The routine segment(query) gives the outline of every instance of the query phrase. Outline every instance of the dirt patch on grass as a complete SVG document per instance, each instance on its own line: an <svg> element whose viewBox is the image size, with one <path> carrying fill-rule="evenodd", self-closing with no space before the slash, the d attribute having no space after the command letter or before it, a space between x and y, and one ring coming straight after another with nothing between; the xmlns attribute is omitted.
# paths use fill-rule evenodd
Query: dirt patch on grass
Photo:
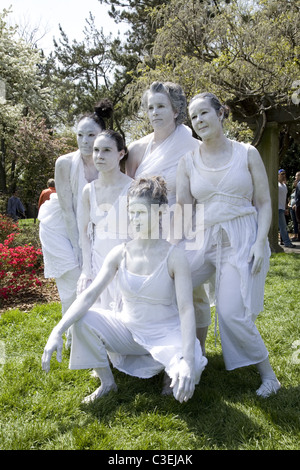
<svg viewBox="0 0 300 470"><path fill-rule="evenodd" d="M53 302L60 302L60 301L55 281L54 279L46 279L42 276L38 277L42 285L29 288L24 292L20 292L11 296L7 299L0 299L0 315L6 311L12 309L18 309L22 311L28 311L33 308L37 304L41 303L43 304Z"/></svg>

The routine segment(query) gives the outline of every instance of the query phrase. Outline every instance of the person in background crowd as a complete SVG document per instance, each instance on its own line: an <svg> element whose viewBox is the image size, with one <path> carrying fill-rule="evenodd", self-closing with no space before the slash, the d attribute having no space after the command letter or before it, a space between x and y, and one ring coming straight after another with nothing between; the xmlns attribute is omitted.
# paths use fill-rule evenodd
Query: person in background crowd
<svg viewBox="0 0 300 470"><path fill-rule="evenodd" d="M18 219L22 217L25 218L25 209L19 197L18 196L18 191L15 191L12 196L8 199L7 213L15 222L19 220Z"/></svg>
<svg viewBox="0 0 300 470"><path fill-rule="evenodd" d="M293 225L294 236L291 239L292 243L294 241L299 241L299 234L298 223L295 210L296 208L295 204L296 204L295 196L296 194L296 188L298 180L300 180L300 172L296 172L295 179L293 184L293 188L288 205L289 206L290 214Z"/></svg>
<svg viewBox="0 0 300 470"><path fill-rule="evenodd" d="M285 217L288 212L287 193L288 191L286 183L286 173L284 169L280 169L278 172L278 212L279 210L278 219L280 235L282 241L285 247L291 248L295 248L295 246L291 241L287 229L286 217Z"/></svg>
<svg viewBox="0 0 300 470"><path fill-rule="evenodd" d="M300 171L298 171L295 176L295 181L296 185L295 188L295 204L293 207L295 211L297 220L298 222L298 234L299 236L300 226Z"/></svg>
<svg viewBox="0 0 300 470"><path fill-rule="evenodd" d="M51 194L56 192L55 185L55 180L52 178L47 181L47 189L43 190L40 195L38 205L38 209L39 211L40 207L45 201L50 199Z"/></svg>

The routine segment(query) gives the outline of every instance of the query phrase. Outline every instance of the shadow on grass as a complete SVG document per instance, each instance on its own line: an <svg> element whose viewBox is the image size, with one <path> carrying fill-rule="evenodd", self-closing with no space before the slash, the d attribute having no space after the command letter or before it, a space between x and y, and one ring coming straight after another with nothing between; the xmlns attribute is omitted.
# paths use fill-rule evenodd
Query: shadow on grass
<svg viewBox="0 0 300 470"><path fill-rule="evenodd" d="M293 388L288 389L282 388L278 394L266 400L256 396L255 391L260 386L260 379L255 367L250 367L229 372L224 369L223 359L221 355L208 356L209 363L202 375L200 383L196 388L193 398L186 403L179 404L172 396L161 396L163 374L149 379L139 379L114 371L118 389L117 393L112 392L107 396L89 405L80 405L81 409L93 418L107 426L118 426L119 419L125 441L136 425L139 430L141 440L144 427L149 433L164 429L160 416L164 418L171 416L176 419L176 432L185 432L188 443L186 449L240 449L259 448L265 436L269 440L269 426L275 426L289 432L293 427L296 431L298 419L290 404L299 405L299 389ZM185 447L176 447L173 442L171 449L178 450ZM99 385L94 379L95 388ZM111 444L119 447L117 442Z"/></svg>

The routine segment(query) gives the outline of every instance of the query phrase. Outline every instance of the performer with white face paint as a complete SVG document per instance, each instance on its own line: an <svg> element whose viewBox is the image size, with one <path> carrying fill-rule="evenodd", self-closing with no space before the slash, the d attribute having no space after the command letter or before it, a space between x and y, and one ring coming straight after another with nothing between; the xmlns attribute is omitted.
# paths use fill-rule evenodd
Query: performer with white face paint
<svg viewBox="0 0 300 470"><path fill-rule="evenodd" d="M168 202L165 181L158 177L140 179L131 184L128 194L128 211L134 237L131 241L113 248L106 258L101 269L96 278L88 288L80 294L50 335L42 359L42 366L45 371L50 371L50 360L53 352L57 350L57 359L61 361L62 335L72 324L72 345L70 359L70 369L85 369L93 368L101 381L101 386L84 400L89 403L117 388L108 360L118 369L133 376L148 378L164 370L170 378L174 397L181 402L186 401L191 398L208 360L202 356L200 344L196 336L192 291L191 275L184 251L162 239L152 235L157 233L159 225L159 215L164 204ZM122 298L122 308L121 312L94 308L94 303L101 293L117 274Z"/></svg>
<svg viewBox="0 0 300 470"><path fill-rule="evenodd" d="M106 130L98 134L94 143L93 152L94 165L98 173L98 178L85 186L83 190L82 201L82 210L78 220L83 258L82 272L79 278L77 292L81 293L97 275L101 268L106 256L113 247L128 240L127 210L127 192L132 179L120 171L120 163L128 153L123 137L118 133L112 130ZM98 301L102 308L110 308L111 302L118 302L118 288L113 280L101 295Z"/></svg>
<svg viewBox="0 0 300 470"><path fill-rule="evenodd" d="M186 111L187 105L185 95L180 85L169 82L153 82L150 87L143 95L142 104L147 113L153 132L129 145L129 154L126 163L126 173L133 178L158 175L163 177L167 183L169 206L173 207L176 202L176 175L178 163L182 156L188 152L198 148L198 141L193 137L190 129L182 123L186 120ZM200 341L204 355L205 353L205 344L208 327L211 323L210 302L203 286L198 286L194 293L194 302L197 330L197 336Z"/></svg>
<svg viewBox="0 0 300 470"><path fill-rule="evenodd" d="M258 367L262 380L262 384L257 391L258 395L265 397L277 392L280 385L271 367L265 345L254 323L255 318L263 308L264 284L269 265L270 250L267 238L271 220L271 206L267 175L259 153L253 146L228 139L223 131L223 120L228 114L228 108L222 105L216 96L210 93L202 93L191 100L189 110L193 128L202 140L197 150L186 154L179 162L177 176L177 201L182 207L195 201L204 211L204 244L197 250L185 250L190 263L194 285L200 284L216 272L216 307L225 366L229 370L254 364ZM185 246L190 242L184 241Z"/></svg>
<svg viewBox="0 0 300 470"><path fill-rule="evenodd" d="M96 105L93 113L85 115L79 120L76 131L78 147L77 151L59 157L56 162L55 170L56 193L52 194L50 199L41 206L38 217L40 222L40 238L42 246L44 261L44 277L49 278L55 278L62 305L62 313L64 314L76 297L76 288L82 265L82 254L79 242L78 215L79 217L82 207L81 203L83 187L98 177L98 172L94 165L92 154L94 141L98 133L105 129L105 123L104 119L110 116L112 112L112 104L107 100L103 100Z"/></svg>

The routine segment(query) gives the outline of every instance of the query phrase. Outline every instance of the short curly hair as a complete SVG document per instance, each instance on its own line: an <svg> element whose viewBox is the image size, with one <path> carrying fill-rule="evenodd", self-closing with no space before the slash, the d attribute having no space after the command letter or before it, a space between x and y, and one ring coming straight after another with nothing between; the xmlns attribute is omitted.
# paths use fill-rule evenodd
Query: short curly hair
<svg viewBox="0 0 300 470"><path fill-rule="evenodd" d="M186 120L187 114L187 102L186 97L183 90L180 85L170 82L159 82L157 81L152 83L148 89L144 93L142 97L142 105L143 109L147 110L148 100L149 94L154 93L164 93L169 99L171 103L173 109L177 114L175 121L176 126L182 124Z"/></svg>
<svg viewBox="0 0 300 470"><path fill-rule="evenodd" d="M150 177L141 177L133 181L130 186L127 195L127 199L135 197L147 198L150 203L159 205L168 204L168 199L167 195L168 191L166 181L160 176L154 176Z"/></svg>

